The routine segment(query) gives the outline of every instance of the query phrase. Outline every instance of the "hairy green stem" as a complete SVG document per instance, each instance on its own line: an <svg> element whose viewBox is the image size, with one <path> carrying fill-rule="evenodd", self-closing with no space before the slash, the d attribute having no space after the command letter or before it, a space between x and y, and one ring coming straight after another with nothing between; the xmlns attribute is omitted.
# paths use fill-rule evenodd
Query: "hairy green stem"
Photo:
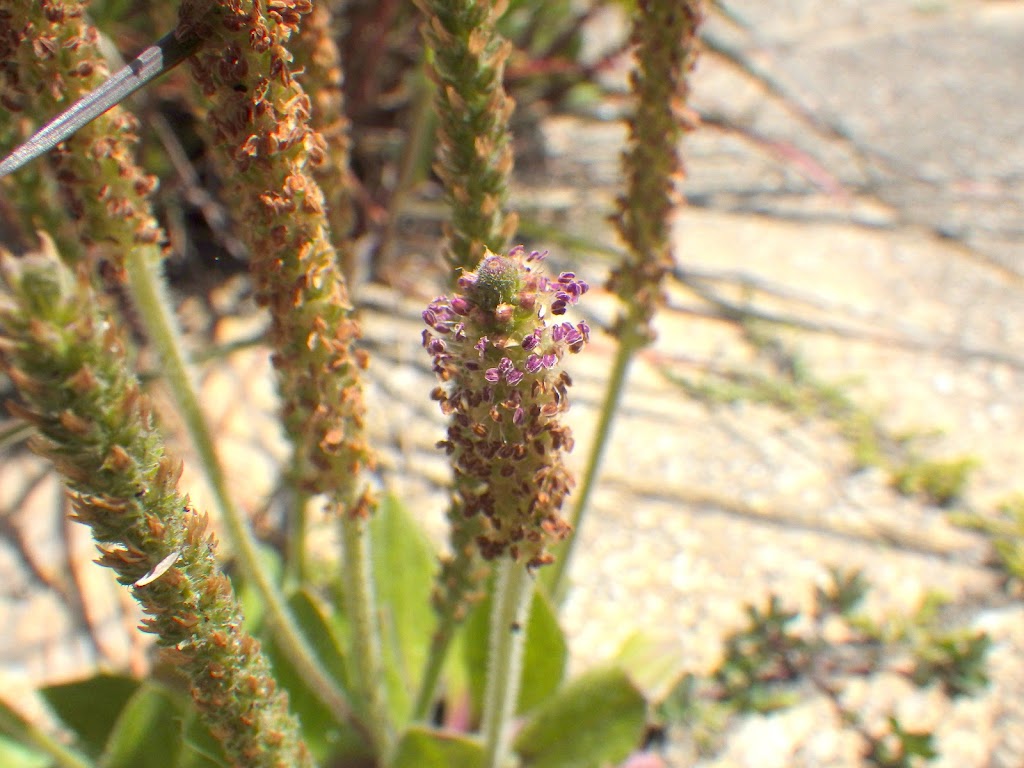
<svg viewBox="0 0 1024 768"><path fill-rule="evenodd" d="M290 493L291 499L287 521L287 539L285 552L284 573L284 582L287 589L294 585L301 585L307 582L308 575L307 542L306 532L308 523L307 508L310 498L309 494L298 488L292 488Z"/></svg>
<svg viewBox="0 0 1024 768"><path fill-rule="evenodd" d="M497 565L491 617L487 680L485 694L482 730L485 746L485 768L499 768L504 765L510 746L508 725L514 715L521 679L522 660L526 636L526 620L532 592L532 584L525 565L504 556Z"/></svg>
<svg viewBox="0 0 1024 768"><path fill-rule="evenodd" d="M437 689L439 679L445 663L449 647L460 622L456 620L455 613L456 604L447 602L439 613L437 627L432 637L425 666L413 710L413 721L424 721L428 717Z"/></svg>
<svg viewBox="0 0 1024 768"><path fill-rule="evenodd" d="M393 750L395 738L384 694L385 686L381 650L382 646L377 618L376 602L371 577L370 539L367 528L367 518L359 513L358 508L352 513L343 511L342 536L346 615L351 625L351 640L355 663L352 672L355 686L365 709L364 715L368 721L375 753L380 765L387 765Z"/></svg>

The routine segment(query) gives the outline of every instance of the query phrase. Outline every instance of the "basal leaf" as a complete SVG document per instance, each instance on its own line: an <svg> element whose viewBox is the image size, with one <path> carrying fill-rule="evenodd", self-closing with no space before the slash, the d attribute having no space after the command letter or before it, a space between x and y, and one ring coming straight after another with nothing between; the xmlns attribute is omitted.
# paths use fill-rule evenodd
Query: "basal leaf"
<svg viewBox="0 0 1024 768"><path fill-rule="evenodd" d="M100 755L121 712L140 685L138 681L124 676L98 675L88 679L44 688L40 692L58 718L78 736L80 748L94 758Z"/></svg>
<svg viewBox="0 0 1024 768"><path fill-rule="evenodd" d="M415 727L404 733L398 746L392 768L481 768L484 764L484 750L478 740L464 735L443 733L420 727Z"/></svg>
<svg viewBox="0 0 1024 768"><path fill-rule="evenodd" d="M646 722L646 704L642 695L623 670L616 668L591 671L572 682L535 712L516 738L514 746L526 767L533 768L595 768L619 763L640 745Z"/></svg>
<svg viewBox="0 0 1024 768"><path fill-rule="evenodd" d="M417 523L397 500L390 496L385 498L373 520L371 532L376 596L381 619L385 666L388 676L389 702L398 723L404 723L409 719L412 703L411 698L418 688L436 618L430 599L437 559L432 547Z"/></svg>

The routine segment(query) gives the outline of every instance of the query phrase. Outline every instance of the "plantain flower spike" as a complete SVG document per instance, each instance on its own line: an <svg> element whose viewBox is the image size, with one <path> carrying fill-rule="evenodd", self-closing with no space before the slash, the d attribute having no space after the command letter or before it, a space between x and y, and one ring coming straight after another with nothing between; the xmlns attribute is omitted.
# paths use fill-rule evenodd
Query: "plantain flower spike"
<svg viewBox="0 0 1024 768"><path fill-rule="evenodd" d="M688 76L695 63L698 47L698 29L703 17L702 0L639 0L631 41L636 45L637 67L631 77L632 89L637 98L636 112L629 122L629 146L622 159L627 183L626 193L620 197L613 221L628 248L626 257L609 279L607 288L621 298L626 309L611 331L623 339L633 338L642 345L654 340L653 318L658 308L664 304L663 281L676 265L670 235L671 214L683 200L680 190L685 171L680 146L684 133L697 127L700 118L686 106L689 93Z"/></svg>
<svg viewBox="0 0 1024 768"><path fill-rule="evenodd" d="M16 259L0 251L0 365L22 397L8 409L36 429L29 446L52 462L67 486L76 520L90 527L100 553L99 563L114 570L120 583L130 589L146 615L140 629L156 635L165 659L186 676L190 693L211 733L222 743L230 765L248 768L312 768L313 761L299 734L299 724L289 712L287 694L277 686L259 642L243 629L243 615L228 579L217 565L215 541L207 529L208 517L196 510L178 488L182 462L166 453L149 402L129 368L122 335L102 311L83 268L76 277L63 266L50 241L44 238L43 252Z"/></svg>
<svg viewBox="0 0 1024 768"><path fill-rule="evenodd" d="M455 472L456 507L475 534L474 545L486 561L507 555L534 568L551 562L550 546L568 535L570 528L558 513L574 481L563 464L563 455L574 446L570 428L561 423L561 415L569 409L570 375L560 369L564 357L581 351L589 340L590 329L585 321L569 322L564 316L588 289L587 283L568 271L550 279L539 268L545 254L525 251L521 246L502 256L487 251L476 270L460 276L457 295L435 299L424 312L423 346L433 358L434 371L442 384L431 394L451 421L446 438L437 444L451 456Z"/></svg>

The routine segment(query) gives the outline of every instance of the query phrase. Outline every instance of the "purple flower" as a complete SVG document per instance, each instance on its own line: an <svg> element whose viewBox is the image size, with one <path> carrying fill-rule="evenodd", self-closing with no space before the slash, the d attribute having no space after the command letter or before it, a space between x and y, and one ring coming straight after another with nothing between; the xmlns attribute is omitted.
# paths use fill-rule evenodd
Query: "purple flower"
<svg viewBox="0 0 1024 768"><path fill-rule="evenodd" d="M590 329L586 322L567 322L567 312L589 288L572 270L548 278L538 265L546 253L528 252L521 246L502 256L487 252L474 272L467 272L458 279L457 295L435 299L424 311L423 345L428 351L441 384L433 396L450 422L447 440L440 444L452 457L456 472L481 480L459 490L468 513L485 515L494 524L477 541L482 555L489 559L506 554L535 568L551 559L543 550L545 541L561 538L568 528L556 515L570 483L557 454L571 449L571 435L557 420L567 406L568 375L559 369L568 353L580 351L589 339ZM505 486L520 489L527 498L499 499Z"/></svg>

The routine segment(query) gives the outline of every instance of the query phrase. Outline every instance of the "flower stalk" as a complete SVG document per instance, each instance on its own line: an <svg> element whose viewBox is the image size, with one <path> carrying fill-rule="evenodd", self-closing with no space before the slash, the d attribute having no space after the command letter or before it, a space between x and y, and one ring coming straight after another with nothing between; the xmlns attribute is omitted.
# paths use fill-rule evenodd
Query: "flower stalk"
<svg viewBox="0 0 1024 768"><path fill-rule="evenodd" d="M365 437L361 370L369 363L366 354L352 347L360 332L329 235L323 193L311 174L326 158L324 138L310 126L311 101L292 74L286 42L312 4L307 1L273 3L265 16L254 2L219 3L187 0L181 7L182 25L206 24L204 47L191 61L193 75L206 100L202 122L213 134L211 143L224 176L233 180L227 193L250 253L257 300L271 311L270 339L284 407L284 427L296 446L297 461L292 482L307 493L325 493L351 507L362 498L363 471L375 464Z"/></svg>
<svg viewBox="0 0 1024 768"><path fill-rule="evenodd" d="M395 738L390 729L390 719L384 694L382 650L378 637L375 595L371 575L370 538L367 534L366 525L370 510L363 509L348 513L359 515L358 519L342 526L342 550L345 572L344 606L352 629L353 685L367 708L364 717L370 728L373 742L378 748L380 765L387 765L393 751Z"/></svg>
<svg viewBox="0 0 1024 768"><path fill-rule="evenodd" d="M326 160L313 169L313 175L323 191L332 243L340 255L342 272L350 291L354 291L356 286L355 250L350 238L355 218L351 191L357 187L350 166L350 122L345 112L343 84L344 78L341 56L336 40L334 18L328 3L317 3L303 20L292 47L296 68L303 69L303 88L309 94L312 106L310 121L312 127L324 140Z"/></svg>
<svg viewBox="0 0 1024 768"><path fill-rule="evenodd" d="M438 116L436 173L441 177L452 218L444 224L445 243L444 256L451 269L452 280L474 268L488 252L502 250L517 227L518 216L505 210L513 161L508 125L515 103L504 91L503 70L512 46L497 34L495 25L508 3L502 0L466 4L451 0L415 0L426 18L423 27L429 65L427 72L435 87L435 103ZM450 525L451 556L444 558L433 599L439 621L432 640L414 712L419 719L427 713L455 628L484 593L484 582L490 569L481 559L475 541L483 534L482 521L464 507L464 498L456 491L447 512ZM461 483L456 469L455 486Z"/></svg>
<svg viewBox="0 0 1024 768"><path fill-rule="evenodd" d="M504 67L512 46L497 34L495 27L507 4L506 0L484 0L468 3L457 0L415 0L427 18L422 30L433 60L428 72L436 87L436 106L438 115L436 172L442 180L453 218L445 226L445 256L456 277L460 270L471 271L482 259L487 248L500 253L514 232L519 218L506 211L508 183L514 161L507 124L515 105L503 88Z"/></svg>
<svg viewBox="0 0 1024 768"><path fill-rule="evenodd" d="M158 273L164 237L155 220L148 197L156 181L142 172L134 158L136 119L120 107L115 107L74 134L54 158L58 174L71 201L70 209L83 239L89 246L90 262L106 281L116 284L128 281L137 311L161 359L166 380L178 404L209 481L241 572L261 595L267 607L271 628L281 646L290 653L298 670L339 721L354 719L346 698L319 665L288 612L283 599L263 569L245 519L234 504L198 400L182 347L175 318ZM68 0L0 0L0 9L5 10L16 45L13 55L20 62L18 83L23 92L41 96L24 101L24 109L39 120L98 86L108 70L98 48L99 34L85 19L85 3ZM357 729L365 731L361 723L353 723ZM37 61L37 50L45 53Z"/></svg>
<svg viewBox="0 0 1024 768"><path fill-rule="evenodd" d="M506 556L498 563L490 624L487 685L485 692L482 725L486 768L500 768L505 765L510 747L509 726L514 715L522 674L522 663L526 637L526 625L532 590L532 582L526 567Z"/></svg>
<svg viewBox="0 0 1024 768"><path fill-rule="evenodd" d="M129 587L147 615L142 629L155 634L166 658L184 673L199 711L235 766L312 766L294 718L287 711L287 695L278 690L258 642L241 629L242 616L229 582L216 565L214 539L206 532L208 517L197 512L177 489L182 463L165 454L149 405L127 363L123 343L115 326L101 311L84 275L74 281L49 245L40 257L4 261L3 281L14 302L0 312L2 365L24 401L11 409L39 432L29 442L34 451L51 460L63 477L71 495L75 519L91 527L101 553L99 563L115 570L120 584Z"/></svg>
<svg viewBox="0 0 1024 768"><path fill-rule="evenodd" d="M160 259L162 235L147 198L156 185L156 178L144 173L134 160L134 146L137 142L138 122L132 114L117 106L90 124L83 127L54 152L55 172L67 201L67 209L92 265L102 266L105 279L124 282L124 254L136 247L151 259ZM0 0L4 23L3 37L5 84L0 99L11 112L38 119L48 117L102 84L109 71L98 47L99 33L86 19L86 3L76 0Z"/></svg>
<svg viewBox="0 0 1024 768"><path fill-rule="evenodd" d="M682 203L680 186L685 170L679 147L684 132L697 126L695 116L686 107L688 93L687 76L695 64L698 42L697 31L703 15L702 0L639 0L631 38L636 48L637 66L630 79L637 106L629 122L629 146L622 159L628 188L618 201L618 212L612 219L627 247L626 257L609 278L607 289L619 296L623 307L611 330L620 340L602 406L600 421L570 521L575 531L582 524L632 360L639 351L654 340L653 318L664 302L663 278L676 266L669 235L671 213ZM547 576L550 592L558 602L563 599L576 536L570 538L563 547L556 565Z"/></svg>
<svg viewBox="0 0 1024 768"><path fill-rule="evenodd" d="M588 289L587 283L568 271L551 280L538 269L544 254L517 248L503 256L487 252L476 270L458 278L459 293L434 300L424 312L423 346L432 357L434 371L441 383L431 395L451 421L445 439L437 443L451 458L455 479L449 517L453 553L444 560L434 600L441 618L416 708L422 717L443 660L445 641L469 608L469 598L481 590L480 561L509 561L533 569L551 562L550 548L571 530L558 513L573 483L562 456L574 446L571 431L560 419L569 406L568 391L572 378L559 368L564 357L582 351L591 331L584 320L573 325L562 318Z"/></svg>
<svg viewBox="0 0 1024 768"><path fill-rule="evenodd" d="M385 760L393 741L393 731L384 697L378 618L364 560L369 544L355 545L356 540L367 537L366 518L377 506L364 475L376 462L367 441L361 373L369 357L354 346L360 332L330 233L323 192L312 173L328 159L327 140L311 125L312 102L293 75L292 56L286 45L312 7L310 0L282 0L264 5L251 1L184 0L180 10L180 26L201 29L206 43L192 60L192 73L206 102L204 120L223 176L234 181L227 193L249 251L257 301L270 309L270 339L283 407L283 423L295 451L290 480L301 494L324 494L340 521L343 540L349 543L343 563L346 589L363 591L350 604L363 618L353 617L354 642L362 685L357 710L367 713L372 744L378 760Z"/></svg>

